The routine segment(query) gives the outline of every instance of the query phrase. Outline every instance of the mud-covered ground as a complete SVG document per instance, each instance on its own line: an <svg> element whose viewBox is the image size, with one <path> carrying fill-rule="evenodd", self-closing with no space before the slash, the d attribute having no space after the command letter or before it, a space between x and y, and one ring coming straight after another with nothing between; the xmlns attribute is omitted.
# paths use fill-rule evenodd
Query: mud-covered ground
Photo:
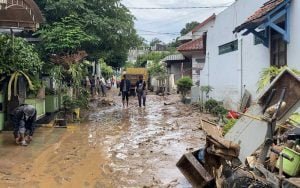
<svg viewBox="0 0 300 188"><path fill-rule="evenodd" d="M190 107L179 102L179 97L174 95L165 97L148 95L146 108L137 108L137 98L130 98L130 109L122 109L121 100L113 91L111 97L117 105L102 107L100 100L93 100L87 123L72 124L65 128L37 128L33 142L27 147L16 146L13 142L11 132L0 132L0 187L93 187L97 188L114 187L191 187L184 177L176 167L176 163L184 153L195 150L204 144L204 133L199 129L200 119L200 114ZM163 105L171 102L176 102L170 105Z"/></svg>

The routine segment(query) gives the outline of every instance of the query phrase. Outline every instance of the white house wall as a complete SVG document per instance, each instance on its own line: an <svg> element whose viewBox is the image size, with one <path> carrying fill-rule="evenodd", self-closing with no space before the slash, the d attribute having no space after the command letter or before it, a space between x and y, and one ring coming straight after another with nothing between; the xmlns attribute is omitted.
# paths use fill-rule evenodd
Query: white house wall
<svg viewBox="0 0 300 188"><path fill-rule="evenodd" d="M300 45L300 26L299 22L300 14L300 1L298 0L292 0L291 9L291 22L290 29L291 27L290 38L290 42L287 47L287 59L288 65L290 68L294 68L300 70L300 57L299 53Z"/></svg>
<svg viewBox="0 0 300 188"><path fill-rule="evenodd" d="M200 82L201 86L208 85L212 86L214 89L211 95L211 97L224 102L225 106L228 108L237 110L240 102L243 91L246 89L250 91L253 98L256 98L257 83L259 79L259 74L264 67L268 67L270 63L269 58L269 49L264 47L263 45L254 45L254 39L252 34L245 37L241 37L241 34L233 34L233 30L239 25L245 22L249 16L250 16L268 0L238 0L237 2L216 16L214 26L209 28L207 38L207 53L205 66L200 75ZM238 51L230 52L225 54L219 55L219 46L238 39ZM243 44L243 48L241 53L241 44ZM241 72L241 67L243 67L243 75Z"/></svg>
<svg viewBox="0 0 300 188"><path fill-rule="evenodd" d="M202 35L210 29L213 28L214 24L214 20L211 20L210 22L206 24L198 30L197 31L193 33L193 40L195 40L201 37L202 37Z"/></svg>

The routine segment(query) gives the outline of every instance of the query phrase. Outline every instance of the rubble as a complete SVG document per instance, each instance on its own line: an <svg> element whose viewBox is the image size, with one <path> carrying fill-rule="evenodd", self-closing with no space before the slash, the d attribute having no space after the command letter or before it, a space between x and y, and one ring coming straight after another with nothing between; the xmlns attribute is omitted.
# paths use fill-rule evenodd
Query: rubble
<svg viewBox="0 0 300 188"><path fill-rule="evenodd" d="M201 127L207 134L205 147L197 151L183 155L177 164L177 166L194 187L226 187L255 187L259 188L278 187L298 187L300 180L300 132L299 125L300 116L295 118L295 112L300 108L300 78L286 67L272 82L259 97L257 103L253 104L246 112L238 113L241 115L237 122L222 139L220 132L220 125L203 119L201 121Z"/></svg>

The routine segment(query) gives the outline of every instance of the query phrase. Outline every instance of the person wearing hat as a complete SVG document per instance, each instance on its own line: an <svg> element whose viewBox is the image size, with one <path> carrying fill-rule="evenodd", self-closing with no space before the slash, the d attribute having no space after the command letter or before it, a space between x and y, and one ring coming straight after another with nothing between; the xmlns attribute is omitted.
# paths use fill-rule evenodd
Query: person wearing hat
<svg viewBox="0 0 300 188"><path fill-rule="evenodd" d="M32 141L32 137L34 132L34 124L36 120L36 117L37 113L35 108L31 105L30 105L25 104L21 105L12 111L11 115L11 119L14 125L14 130L13 132L15 140L17 145L27 146L30 141Z"/></svg>

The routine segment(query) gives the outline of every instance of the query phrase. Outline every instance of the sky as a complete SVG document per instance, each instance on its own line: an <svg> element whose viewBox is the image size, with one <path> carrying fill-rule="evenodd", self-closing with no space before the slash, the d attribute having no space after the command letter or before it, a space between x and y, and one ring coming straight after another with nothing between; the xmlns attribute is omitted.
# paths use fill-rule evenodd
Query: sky
<svg viewBox="0 0 300 188"><path fill-rule="evenodd" d="M148 43L155 37L166 43L170 42L177 37L178 37L181 29L184 28L185 24L192 21L196 21L201 22L203 21L214 13L218 14L220 12L225 8L211 8L209 9L181 9L146 10L142 10L130 9L131 13L136 17L135 26L137 30L139 35L146 39ZM122 0L123 4L128 7L156 7L160 8L171 7L193 7L226 5L230 5L235 0Z"/></svg>

